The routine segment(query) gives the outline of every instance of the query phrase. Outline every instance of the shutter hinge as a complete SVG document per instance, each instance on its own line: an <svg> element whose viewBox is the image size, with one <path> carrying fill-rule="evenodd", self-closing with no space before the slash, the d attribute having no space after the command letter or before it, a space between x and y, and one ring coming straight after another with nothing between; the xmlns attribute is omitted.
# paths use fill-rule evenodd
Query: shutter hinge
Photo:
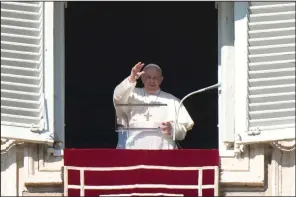
<svg viewBox="0 0 296 197"><path fill-rule="evenodd" d="M250 128L247 132L247 133L249 136L253 136L261 134L261 132L259 128L257 127L253 128Z"/></svg>
<svg viewBox="0 0 296 197"><path fill-rule="evenodd" d="M67 8L68 6L68 2L64 2L64 8Z"/></svg>
<svg viewBox="0 0 296 197"><path fill-rule="evenodd" d="M47 149L47 153L50 154L51 154L56 157L60 157L63 156L63 148L62 150L61 146L63 142L59 141L55 141L53 146L52 147L48 147Z"/></svg>
<svg viewBox="0 0 296 197"><path fill-rule="evenodd" d="M58 157L64 156L63 155L63 150L59 149L57 149L50 147L51 148L47 148L47 152L53 154L53 156Z"/></svg>

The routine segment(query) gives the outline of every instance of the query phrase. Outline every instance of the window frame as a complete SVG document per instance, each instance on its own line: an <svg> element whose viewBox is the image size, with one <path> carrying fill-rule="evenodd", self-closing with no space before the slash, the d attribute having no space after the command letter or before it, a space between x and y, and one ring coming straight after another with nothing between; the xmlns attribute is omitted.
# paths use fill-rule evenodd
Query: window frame
<svg viewBox="0 0 296 197"><path fill-rule="evenodd" d="M219 148L220 156L234 157L234 151L232 147L234 143L234 135L235 131L234 118L234 77L234 56L235 58L234 49L234 24L233 26L234 18L234 4L231 2L217 2L218 12L218 81L221 85L218 91L218 105L218 112L219 144Z"/></svg>
<svg viewBox="0 0 296 197"><path fill-rule="evenodd" d="M67 2L50 2L53 3L53 7L54 22L53 20L54 27L54 31L53 33L54 37L53 41L54 55L54 78L53 76L54 84L54 94L53 98L54 106L53 104L54 114L54 141L59 143L60 149L65 149L65 19L64 15ZM62 151L59 155L64 153Z"/></svg>

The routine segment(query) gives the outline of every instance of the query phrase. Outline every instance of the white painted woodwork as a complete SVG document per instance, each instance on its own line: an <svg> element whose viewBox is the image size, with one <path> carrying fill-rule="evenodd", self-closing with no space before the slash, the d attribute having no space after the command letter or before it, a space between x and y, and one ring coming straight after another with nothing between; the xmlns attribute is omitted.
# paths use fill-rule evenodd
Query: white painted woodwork
<svg viewBox="0 0 296 197"><path fill-rule="evenodd" d="M38 2L1 2L1 132L1 138L29 141L34 142L49 143L53 143L53 112L52 108L53 104L53 21L53 7L50 3Z"/></svg>
<svg viewBox="0 0 296 197"><path fill-rule="evenodd" d="M219 88L219 131L219 146L220 154L227 154L227 150L224 145L224 143L233 143L234 141L234 83L234 14L233 12L234 8L232 2L217 2L218 14L218 80L221 85L221 88Z"/></svg>
<svg viewBox="0 0 296 197"><path fill-rule="evenodd" d="M65 106L65 49L65 30L64 11L65 7L63 6L68 2L55 2L54 5L54 33L53 31L54 37L54 66L54 96L55 94L54 101L54 115L53 113L55 123L54 126L54 138L56 142L61 142L61 149L65 148L64 147L65 139ZM62 155L62 153L58 155Z"/></svg>
<svg viewBox="0 0 296 197"><path fill-rule="evenodd" d="M237 134L246 131L246 127L248 119L246 109L247 111L247 86L248 82L247 75L247 47L247 19L246 14L247 6L247 2L234 2L234 25L235 39L234 43L235 47L235 83L234 81L235 89L235 134Z"/></svg>
<svg viewBox="0 0 296 197"><path fill-rule="evenodd" d="M236 143L255 143L282 140L295 139L295 2L270 3L250 2L237 2L235 8L236 15L235 22L236 80L236 108L236 124L235 128L237 134L241 135L241 141Z"/></svg>
<svg viewBox="0 0 296 197"><path fill-rule="evenodd" d="M64 119L63 115L64 97L64 87L62 87L64 79L64 43L62 31L65 28L60 28L65 24L60 22L64 9L63 2L22 2L1 2L1 88L1 93L7 91L3 87L4 82L2 75L6 72L15 72L15 75L24 75L16 79L23 83L26 82L26 76L34 71L38 71L37 66L40 68L40 75L39 79L43 86L38 93L43 96L46 105L45 112L46 112L44 130L40 132L38 128L30 132L31 124L23 125L8 124L1 122L1 195L5 196L10 195L18 196L27 195L38 195L42 194L44 196L61 194L62 190L61 168L63 165L63 158L54 156L48 150L47 144L51 145L55 137L55 142L64 142ZM31 37L25 36L21 34L33 32L31 31L23 31L21 26L17 27L7 35L3 33L2 28L9 28L3 25L3 19L6 23L12 21L14 26L32 23L34 19L36 24L44 22L44 25L39 30L42 43L39 43L43 49L41 53L43 59L38 66L36 63L36 69L23 69L29 67L32 63L21 62L15 66L12 65L18 61L12 61L13 64L3 65L3 54L8 51L3 50L3 37L8 37L15 40L15 46L20 45L21 49L27 49L24 42L32 42L35 35ZM31 108L30 102L21 102L13 100L10 104L13 105L17 103L21 110L23 104L27 104ZM34 13L34 5L41 4L43 11ZM1 94L1 112L8 100L3 99L3 94ZM29 86L26 90L25 86L19 86L24 91L28 91L34 86ZM14 18L10 21L6 17ZM26 11L18 11L17 8L21 9ZM19 95L18 91L12 93ZM11 85L4 87L16 87ZM58 117L58 121L53 120ZM17 147L18 152L14 151ZM8 69L7 65L12 67ZM15 145L20 143L24 145ZM16 83L12 85L20 85ZM40 110L45 106L41 106ZM17 33L22 35L15 35Z"/></svg>
<svg viewBox="0 0 296 197"><path fill-rule="evenodd" d="M249 6L244 2L239 2L233 3L234 5L233 11L235 27L233 31L235 35L232 41L235 49L234 53L231 53L231 41L230 39L232 31L228 29L223 29L223 26L231 26L226 22L232 18L231 13L221 13L223 8L221 4L224 4L224 10L230 10L230 5L227 5L228 2L218 2L218 10L219 44L219 77L221 84L228 84L228 96L223 95L223 90L220 94L219 99L219 150L221 158L221 183L223 188L227 188L233 191L232 187L237 187L250 186L262 188L266 183L266 178L263 174L267 173L265 167L266 151L263 144L264 140L257 138L257 142L254 138L252 140L261 144L255 145L251 145L251 147L247 147L246 146L241 158L234 157L234 151L229 148L227 149L223 143L227 142L224 137L231 136L231 133L223 133L231 130L231 122L235 130L235 134L240 134L240 131L245 132L248 124L248 115L246 110L248 91L247 92L248 84L248 62L243 60L248 60L248 52L246 47L248 44L248 33L247 29L248 21L246 15L246 10ZM272 137L268 132L262 132L261 138L277 140L279 139L277 135ZM231 109L231 103L227 103L222 101L223 96L230 100L234 97L235 105L232 113ZM249 195L249 190L245 188L239 193L235 192L235 194L244 195ZM221 70L221 64L223 63L228 66L224 74ZM232 71L230 71L233 59L236 60ZM223 74L228 77L228 82L223 78ZM228 110L227 113L222 111L221 109ZM234 95L229 94L232 89ZM223 36L222 32L229 34ZM235 116L235 121L230 120ZM231 76L235 79L231 82ZM228 130L224 124L228 124ZM294 169L293 165L288 169ZM224 118L227 122L222 121L224 115ZM222 53L223 46L225 51ZM262 195L265 192L260 191ZM257 5L259 3L253 2ZM226 195L232 194L231 192Z"/></svg>

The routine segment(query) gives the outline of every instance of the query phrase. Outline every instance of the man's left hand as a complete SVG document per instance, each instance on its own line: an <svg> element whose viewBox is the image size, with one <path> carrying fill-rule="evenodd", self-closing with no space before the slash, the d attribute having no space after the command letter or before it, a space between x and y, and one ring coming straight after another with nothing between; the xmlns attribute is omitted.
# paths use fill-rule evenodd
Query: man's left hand
<svg viewBox="0 0 296 197"><path fill-rule="evenodd" d="M162 122L160 128L164 134L169 135L171 135L172 126L171 126L170 122Z"/></svg>

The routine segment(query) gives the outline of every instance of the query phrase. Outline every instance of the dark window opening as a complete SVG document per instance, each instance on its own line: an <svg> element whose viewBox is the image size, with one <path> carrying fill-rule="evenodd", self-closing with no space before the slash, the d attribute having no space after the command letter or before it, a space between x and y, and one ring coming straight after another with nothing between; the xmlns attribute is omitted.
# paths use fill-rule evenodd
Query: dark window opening
<svg viewBox="0 0 296 197"><path fill-rule="evenodd" d="M69 2L65 14L66 86L65 118L66 148L115 148L118 139L114 123L115 112L112 101L113 91L116 85L129 75L133 65L139 61L146 63L156 63L163 69L164 80L161 88L181 99L187 94L198 89L216 84L218 80L218 40L217 11L213 2L173 2L169 3L147 2ZM217 90L212 90L190 97L184 103L195 123L193 130L189 131L185 140L180 143L183 148L208 149L218 149L218 101Z"/></svg>

